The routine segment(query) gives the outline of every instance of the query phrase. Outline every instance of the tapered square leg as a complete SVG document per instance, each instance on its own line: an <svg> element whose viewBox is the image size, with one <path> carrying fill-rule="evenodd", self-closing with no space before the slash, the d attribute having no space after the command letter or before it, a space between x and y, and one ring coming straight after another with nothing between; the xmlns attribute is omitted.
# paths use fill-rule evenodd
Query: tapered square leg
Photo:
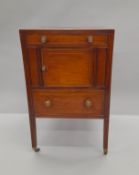
<svg viewBox="0 0 139 175"><path fill-rule="evenodd" d="M103 131L104 129L103 134L103 148L104 154L105 156L108 152L108 142L109 128L109 117L105 117L107 118L104 118L104 124L103 128L104 126Z"/></svg>
<svg viewBox="0 0 139 175"><path fill-rule="evenodd" d="M30 127L31 137L32 147L35 152L39 152L40 150L37 146L37 137L36 124L36 118L32 116L30 116Z"/></svg>

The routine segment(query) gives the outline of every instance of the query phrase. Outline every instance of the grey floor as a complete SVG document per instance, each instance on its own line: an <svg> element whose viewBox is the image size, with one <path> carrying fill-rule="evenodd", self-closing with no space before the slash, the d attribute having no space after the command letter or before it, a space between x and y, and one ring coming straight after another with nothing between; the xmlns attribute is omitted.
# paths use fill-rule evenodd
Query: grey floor
<svg viewBox="0 0 139 175"><path fill-rule="evenodd" d="M0 175L18 174L22 175L36 175L40 174L55 175L104 175L132 175L139 175L139 116L111 116L109 143L109 153L106 157L102 153L102 121L92 120L74 120L74 122L70 120L37 120L38 130L38 140L41 151L40 153L34 153L31 148L30 143L29 126L27 114L0 114Z"/></svg>

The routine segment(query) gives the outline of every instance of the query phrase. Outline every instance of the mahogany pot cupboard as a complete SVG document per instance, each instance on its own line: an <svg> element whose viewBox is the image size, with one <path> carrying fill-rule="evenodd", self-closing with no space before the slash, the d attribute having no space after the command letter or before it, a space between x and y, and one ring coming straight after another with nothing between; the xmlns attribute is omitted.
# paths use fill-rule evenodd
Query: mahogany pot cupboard
<svg viewBox="0 0 139 175"><path fill-rule="evenodd" d="M112 58L113 50L114 30L110 29L103 29L99 30L89 29L57 29L35 30L20 29L20 36L24 66L28 101L29 116L31 133L32 147L37 153L38 151L36 133L36 118L66 118L79 119L83 118L86 119L102 119L104 122L104 133L103 144L104 154L107 154L108 150L108 142L109 120L111 84Z"/></svg>

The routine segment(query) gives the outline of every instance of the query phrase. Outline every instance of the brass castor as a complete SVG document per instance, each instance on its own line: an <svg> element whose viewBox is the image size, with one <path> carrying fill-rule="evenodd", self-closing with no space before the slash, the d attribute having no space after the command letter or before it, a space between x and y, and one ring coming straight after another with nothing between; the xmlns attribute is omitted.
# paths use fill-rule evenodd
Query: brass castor
<svg viewBox="0 0 139 175"><path fill-rule="evenodd" d="M108 151L107 149L104 149L104 155L107 155Z"/></svg>
<svg viewBox="0 0 139 175"><path fill-rule="evenodd" d="M40 150L40 148L34 148L35 153L36 152L39 152Z"/></svg>

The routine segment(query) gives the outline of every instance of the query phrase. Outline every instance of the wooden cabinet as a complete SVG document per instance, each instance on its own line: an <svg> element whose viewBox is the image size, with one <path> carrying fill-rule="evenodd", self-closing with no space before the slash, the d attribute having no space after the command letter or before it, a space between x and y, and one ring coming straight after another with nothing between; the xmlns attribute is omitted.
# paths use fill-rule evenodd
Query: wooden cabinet
<svg viewBox="0 0 139 175"><path fill-rule="evenodd" d="M36 128L36 118L46 117L57 118L87 118L93 119L95 118L104 120L104 143L103 141L104 154L107 154L108 148L108 135L109 121L110 99L112 58L114 34L114 30L95 30L91 29L81 30L64 29L60 30L20 30L20 35L22 50L25 73L27 92L29 112L30 125L32 142L32 146L35 151L40 151L37 147Z"/></svg>

